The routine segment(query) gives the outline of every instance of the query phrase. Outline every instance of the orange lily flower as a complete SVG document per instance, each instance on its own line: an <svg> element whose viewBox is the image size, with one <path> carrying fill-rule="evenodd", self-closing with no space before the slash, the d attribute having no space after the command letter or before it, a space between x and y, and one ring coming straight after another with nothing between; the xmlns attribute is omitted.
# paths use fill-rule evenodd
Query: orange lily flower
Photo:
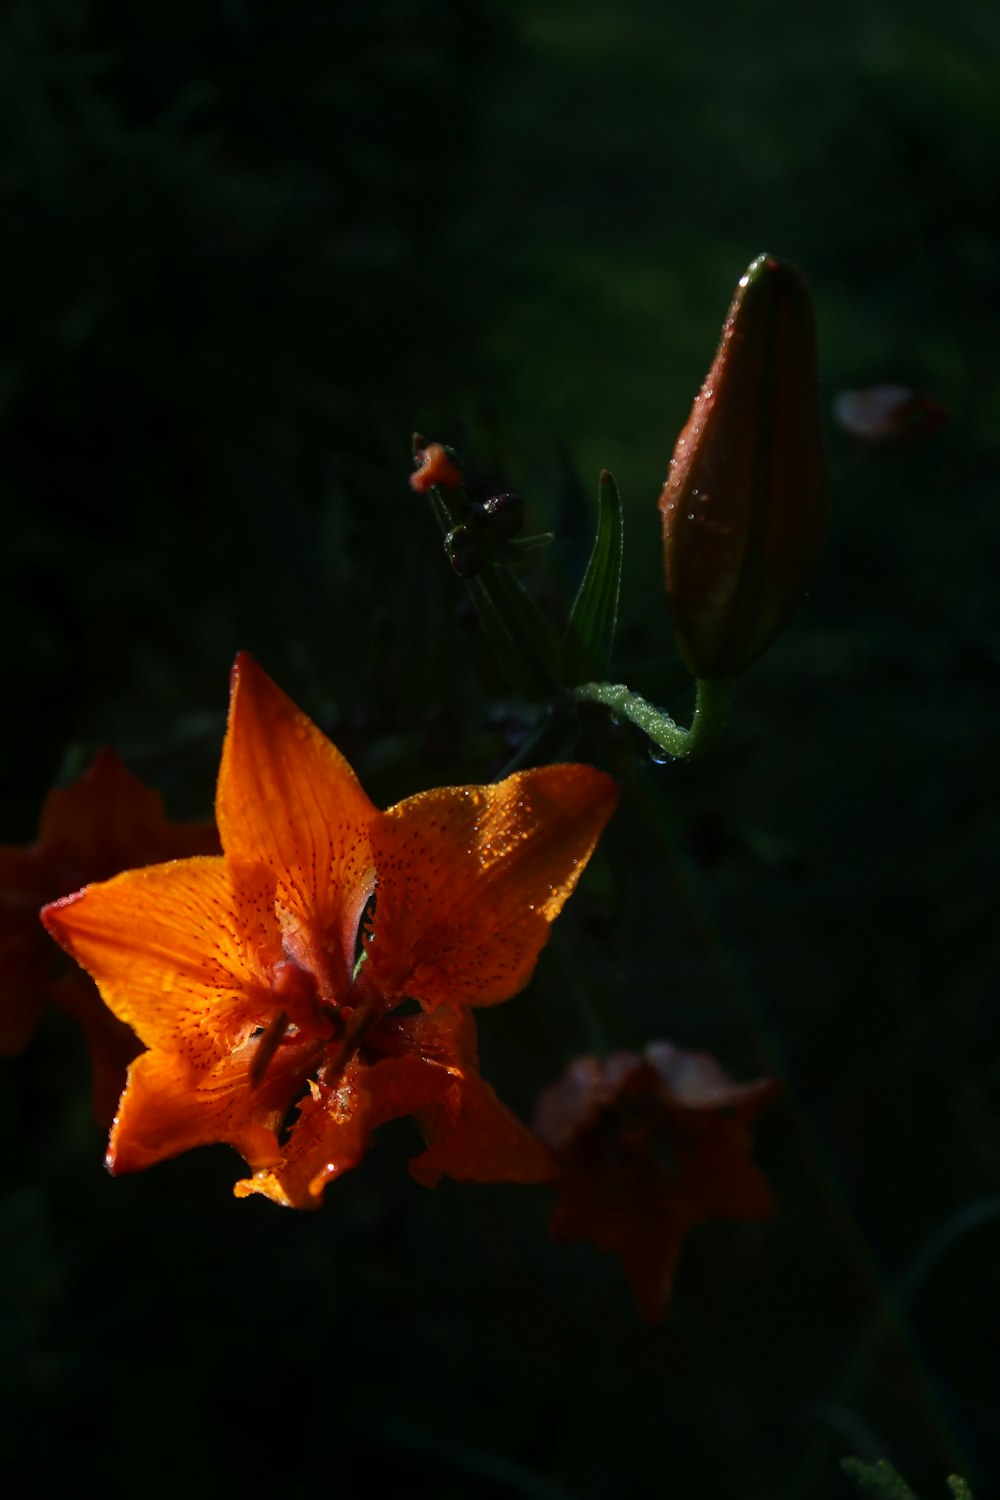
<svg viewBox="0 0 1000 1500"><path fill-rule="evenodd" d="M104 1124L111 1121L124 1083L126 1066L140 1048L135 1035L106 1009L94 984L79 972L58 972L56 961L60 955L38 921L38 908L90 881L110 877L124 869L176 857L218 851L220 841L211 823L176 824L168 822L161 797L130 773L113 749L103 748L73 785L51 791L44 801L36 841L29 847L0 847L0 1055L16 1054L27 1045L49 1001L78 1021L84 1029L91 1058L95 1111Z"/></svg>
<svg viewBox="0 0 1000 1500"><path fill-rule="evenodd" d="M650 1044L643 1055L621 1052L602 1059L587 1056L572 1063L564 1076L540 1095L534 1128L556 1151L562 1170L556 1187L558 1196L550 1228L555 1243L589 1242L619 1256L644 1317L654 1323L665 1315L682 1242L690 1226L709 1218L756 1219L770 1215L774 1206L765 1178L748 1158L751 1145L748 1123L779 1088L772 1078L736 1085L708 1055L688 1053L664 1041Z"/></svg>
<svg viewBox="0 0 1000 1500"><path fill-rule="evenodd" d="M427 1147L409 1166L416 1179L432 1186L443 1173L465 1181L541 1181L557 1171L549 1149L506 1109L478 1073L472 1007L503 1002L527 985L552 923L574 887L619 796L615 782L588 766L556 765L516 774L497 784L427 790L380 813L338 751L247 655L236 664L215 806L224 854L128 872L47 907L42 917L51 932L95 978L111 1011L134 1029L148 1049L134 1061L110 1139L107 1162L112 1172L134 1171L202 1144L227 1141L242 1154L253 1174L235 1185L238 1197L257 1192L289 1207L318 1207L326 1182L358 1163L376 1126L395 1117L415 1115Z"/></svg>

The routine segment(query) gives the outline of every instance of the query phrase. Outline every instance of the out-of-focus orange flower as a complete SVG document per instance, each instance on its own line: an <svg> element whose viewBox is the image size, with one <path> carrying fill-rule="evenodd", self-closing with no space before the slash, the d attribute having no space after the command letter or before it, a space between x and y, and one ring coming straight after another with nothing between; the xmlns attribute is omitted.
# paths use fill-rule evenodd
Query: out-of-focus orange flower
<svg viewBox="0 0 1000 1500"><path fill-rule="evenodd" d="M751 1145L748 1123L779 1088L773 1078L734 1084L708 1055L688 1053L664 1041L650 1044L643 1055L621 1052L603 1059L584 1057L571 1064L564 1076L540 1095L534 1127L556 1152L561 1168L550 1234L556 1243L587 1241L619 1256L644 1317L657 1322L665 1313L682 1242L690 1226L709 1218L757 1219L773 1212L773 1202L764 1177L748 1158Z"/></svg>
<svg viewBox="0 0 1000 1500"><path fill-rule="evenodd" d="M95 1110L104 1123L110 1123L124 1082L126 1065L140 1048L134 1034L106 1010L94 985L77 971L70 971L38 920L39 907L92 881L108 878L127 868L219 849L218 837L212 823L170 823L159 795L131 774L111 748L99 750L87 769L72 785L51 791L44 802L36 840L29 848L0 847L0 1054L9 1055L26 1047L49 1000L77 1020L85 1031L91 1058Z"/></svg>
<svg viewBox="0 0 1000 1500"><path fill-rule="evenodd" d="M796 270L770 256L757 257L741 280L724 324L717 354L677 443L660 499L668 603L678 647L690 670L699 678L727 678L741 673L772 643L803 596L822 546L827 512L825 466L818 401L814 318L808 288Z"/></svg>
<svg viewBox="0 0 1000 1500"><path fill-rule="evenodd" d="M327 1182L359 1162L375 1126L399 1116L415 1115L427 1144L409 1170L430 1186L444 1173L461 1180L535 1182L557 1170L549 1149L507 1110L479 1075L471 1007L502 1002L527 985L552 923L573 889L618 799L617 784L589 766L559 765L518 773L495 785L444 788L418 794L380 813L339 752L248 656L236 662L215 807L224 854L125 873L46 908L45 925L95 978L110 1009L136 1032L148 1049L134 1061L108 1145L111 1171L136 1170L204 1143L227 1141L243 1155L253 1174L235 1186L238 1197L257 1192L289 1207L317 1207ZM405 999L420 1003L413 1015L397 1009Z"/></svg>
<svg viewBox="0 0 1000 1500"><path fill-rule="evenodd" d="M907 446L931 435L948 422L949 414L946 408L930 394L901 385L884 384L861 389L843 391L834 400L832 410L837 423L855 438L871 447L896 448Z"/></svg>
<svg viewBox="0 0 1000 1500"><path fill-rule="evenodd" d="M440 487L448 489L456 488L462 484L462 473L441 443L434 442L427 445L415 454L416 470L410 477L410 487L415 491L422 493L434 487Z"/></svg>

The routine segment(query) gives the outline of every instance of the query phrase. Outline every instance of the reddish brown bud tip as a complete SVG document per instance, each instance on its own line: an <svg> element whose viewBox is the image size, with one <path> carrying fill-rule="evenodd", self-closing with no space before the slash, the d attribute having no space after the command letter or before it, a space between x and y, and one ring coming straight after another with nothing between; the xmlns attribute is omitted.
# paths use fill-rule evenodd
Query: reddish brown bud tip
<svg viewBox="0 0 1000 1500"><path fill-rule="evenodd" d="M668 597L679 650L693 673L702 678L731 677L743 671L771 644L802 597L821 547L826 522L826 481L817 393L814 317L806 283L792 267L769 256L759 256L742 277L726 319L716 357L676 445L660 500Z"/></svg>
<svg viewBox="0 0 1000 1500"><path fill-rule="evenodd" d="M419 465L416 471L410 478L410 485L413 490L423 493L434 487L453 489L459 487L462 481L461 471L450 456L446 448L441 443L431 443L415 453L415 462Z"/></svg>

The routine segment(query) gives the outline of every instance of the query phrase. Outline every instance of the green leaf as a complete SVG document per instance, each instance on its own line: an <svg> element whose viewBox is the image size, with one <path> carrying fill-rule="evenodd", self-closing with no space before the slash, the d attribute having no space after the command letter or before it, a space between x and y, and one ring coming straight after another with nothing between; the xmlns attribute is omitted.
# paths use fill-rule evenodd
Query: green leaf
<svg viewBox="0 0 1000 1500"><path fill-rule="evenodd" d="M623 546L623 516L621 502L614 479L609 472L603 470L600 477L598 527L590 560L572 609L561 651L562 676L567 687L584 681L605 679L609 670L617 622Z"/></svg>
<svg viewBox="0 0 1000 1500"><path fill-rule="evenodd" d="M501 564L487 564L479 574L467 580L480 621L511 678L529 697L549 698L558 679L558 643L551 625L532 598Z"/></svg>
<svg viewBox="0 0 1000 1500"><path fill-rule="evenodd" d="M857 1482L865 1494L887 1500L916 1500L913 1492L886 1460L880 1460L872 1466L852 1457L841 1459L841 1468ZM973 1500L972 1493L965 1481L958 1476L952 1475L947 1478L948 1487L954 1500Z"/></svg>
<svg viewBox="0 0 1000 1500"><path fill-rule="evenodd" d="M857 1482L865 1494L888 1500L917 1500L912 1491L886 1460L880 1460L874 1465L867 1464L855 1458L848 1457L841 1460L841 1468Z"/></svg>

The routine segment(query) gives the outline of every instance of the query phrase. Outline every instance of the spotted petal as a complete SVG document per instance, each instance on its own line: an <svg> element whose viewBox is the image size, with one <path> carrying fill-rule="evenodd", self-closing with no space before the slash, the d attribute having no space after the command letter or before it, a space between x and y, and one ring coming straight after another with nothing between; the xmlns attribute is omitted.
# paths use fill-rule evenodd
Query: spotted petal
<svg viewBox="0 0 1000 1500"><path fill-rule="evenodd" d="M95 1117L105 1129L112 1124L126 1080L127 1068L141 1050L141 1045L131 1028L114 1016L104 1003L94 982L82 971L75 969L58 977L49 988L54 1005L78 1024L84 1033L90 1059L92 1104Z"/></svg>
<svg viewBox="0 0 1000 1500"><path fill-rule="evenodd" d="M374 881L367 829L376 811L347 762L325 736L245 652L234 665L229 718L217 790L216 814L226 856L234 864L265 864L273 873L284 918L286 948L298 962L317 976L330 999L342 997L350 982L360 921Z"/></svg>
<svg viewBox="0 0 1000 1500"><path fill-rule="evenodd" d="M515 774L498 784L438 789L413 796L378 816L370 835L378 876L374 939L368 950L369 983L394 997L410 996L431 1007L444 1003L487 1005L506 1000L527 985L552 923L574 888L616 804L620 790L611 778L583 765L556 765Z"/></svg>
<svg viewBox="0 0 1000 1500"><path fill-rule="evenodd" d="M535 1183L550 1180L559 1170L551 1150L506 1107L479 1074L475 1023L469 1011L456 1006L444 1006L432 1012L396 1021L397 1045L413 1049L447 1078L447 1086L415 1114L428 1148L410 1162L410 1174L425 1186L434 1187L444 1174L462 1182L498 1182Z"/></svg>
<svg viewBox="0 0 1000 1500"><path fill-rule="evenodd" d="M230 1053L220 1053L209 1066L187 1067L181 1057L154 1050L143 1054L129 1067L128 1080L110 1136L106 1160L109 1170L116 1174L138 1170L201 1145L224 1142L234 1146L253 1168L279 1160L277 1132L316 1057L317 1044L303 1038L281 1044L257 1090L249 1085L252 1041Z"/></svg>
<svg viewBox="0 0 1000 1500"><path fill-rule="evenodd" d="M263 871L254 886L247 875L237 889L222 857L203 857L128 872L43 908L42 918L49 931L96 980L107 1005L147 1046L161 1048L193 1068L213 1066L219 1055L243 1043L257 1027L268 1025L277 1007L260 960L270 917L272 949L280 954L280 941Z"/></svg>

